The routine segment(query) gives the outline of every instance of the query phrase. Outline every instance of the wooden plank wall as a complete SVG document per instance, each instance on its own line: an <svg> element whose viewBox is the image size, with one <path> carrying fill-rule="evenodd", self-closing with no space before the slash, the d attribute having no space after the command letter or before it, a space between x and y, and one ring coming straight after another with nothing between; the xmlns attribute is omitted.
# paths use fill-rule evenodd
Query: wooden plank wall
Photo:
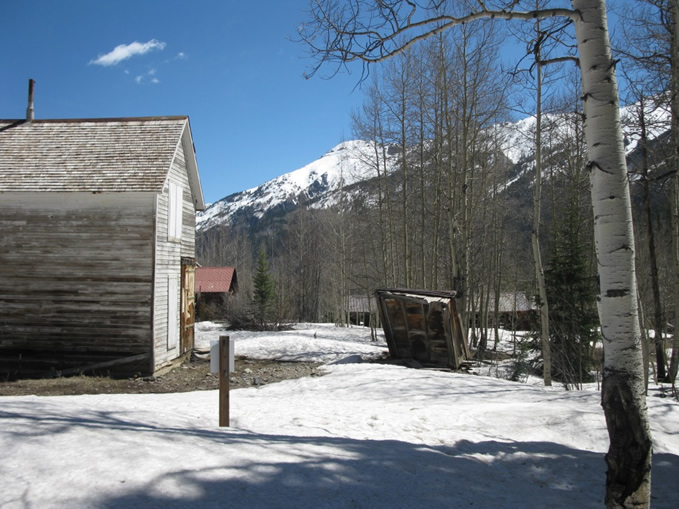
<svg viewBox="0 0 679 509"><path fill-rule="evenodd" d="M0 373L29 368L29 358L40 361L32 367L60 369L150 352L153 270L153 210L155 195L150 193L0 193L0 341ZM148 368L149 360L139 366L121 366L122 370Z"/></svg>
<svg viewBox="0 0 679 509"><path fill-rule="evenodd" d="M181 257L195 258L195 213L182 146L180 144L162 193L157 196L157 210L155 260L155 276L154 355L154 368L159 369L169 364L181 355L179 345L168 345L169 327L174 327L179 338L180 318L178 312L176 317L168 317L169 298L175 299L176 305L171 308L180 310L180 291L169 297L168 290L171 279L177 281L177 288L181 288ZM168 240L168 227L169 185L170 181L180 184L183 190L182 215L182 232L181 241Z"/></svg>
<svg viewBox="0 0 679 509"><path fill-rule="evenodd" d="M469 355L457 316L454 299L441 296L439 291L428 294L424 291L413 290L409 295L406 289L393 294L388 290L377 290L378 304L390 355L395 358L413 359L425 364L430 364L457 369Z"/></svg>

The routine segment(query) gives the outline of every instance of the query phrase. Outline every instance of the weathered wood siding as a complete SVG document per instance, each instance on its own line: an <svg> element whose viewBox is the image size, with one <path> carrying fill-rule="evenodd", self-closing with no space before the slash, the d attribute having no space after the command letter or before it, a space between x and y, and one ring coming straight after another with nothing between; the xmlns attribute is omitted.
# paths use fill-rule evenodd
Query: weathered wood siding
<svg viewBox="0 0 679 509"><path fill-rule="evenodd" d="M179 340L175 341L171 338L179 338L181 285L181 257L195 258L195 209L188 178L183 148L180 144L162 193L157 196L156 205L157 210L156 233L155 264L154 343L154 367L158 369L168 364L181 355ZM170 181L182 187L182 234L180 239L168 239L169 209L169 193ZM177 289L174 295L167 294L170 288ZM172 316L169 316L169 310L173 310Z"/></svg>
<svg viewBox="0 0 679 509"><path fill-rule="evenodd" d="M414 359L422 363L459 369L462 363L469 355L459 322L454 299L455 292L398 289L376 290L382 323L390 354L394 358Z"/></svg>
<svg viewBox="0 0 679 509"><path fill-rule="evenodd" d="M154 228L153 218L155 197L154 193L29 193L0 193L0 371L52 367L56 370L135 355L151 353ZM150 358L135 366L123 366L125 370L148 371Z"/></svg>

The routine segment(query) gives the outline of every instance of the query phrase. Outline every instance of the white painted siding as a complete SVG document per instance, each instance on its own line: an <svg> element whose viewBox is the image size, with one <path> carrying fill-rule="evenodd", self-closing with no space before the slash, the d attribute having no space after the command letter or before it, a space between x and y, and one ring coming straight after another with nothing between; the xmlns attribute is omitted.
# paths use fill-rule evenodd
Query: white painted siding
<svg viewBox="0 0 679 509"><path fill-rule="evenodd" d="M180 144L162 193L157 196L157 206L155 260L155 283L154 348L156 369L167 365L180 354L179 348L167 348L171 343L170 338L175 332L175 323L177 337L179 337L179 316L180 290L178 286L176 296L170 297L168 293L168 280L181 281L181 257L195 258L195 211L186 169L183 149ZM178 188L181 192L181 237L179 242L169 240L170 210L170 188ZM169 306L176 302L176 321L168 328Z"/></svg>

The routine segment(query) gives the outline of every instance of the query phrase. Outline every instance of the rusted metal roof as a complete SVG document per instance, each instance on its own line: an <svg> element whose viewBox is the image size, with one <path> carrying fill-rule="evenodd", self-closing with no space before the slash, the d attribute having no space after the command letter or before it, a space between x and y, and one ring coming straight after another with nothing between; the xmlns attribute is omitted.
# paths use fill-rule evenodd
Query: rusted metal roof
<svg viewBox="0 0 679 509"><path fill-rule="evenodd" d="M237 283L236 271L234 267L197 267L195 273L195 291L198 293L228 293L233 291L237 291L238 286Z"/></svg>
<svg viewBox="0 0 679 509"><path fill-rule="evenodd" d="M0 192L160 192L180 143L184 143L184 151L197 209L204 209L188 120L187 116L108 119L24 120L0 120Z"/></svg>

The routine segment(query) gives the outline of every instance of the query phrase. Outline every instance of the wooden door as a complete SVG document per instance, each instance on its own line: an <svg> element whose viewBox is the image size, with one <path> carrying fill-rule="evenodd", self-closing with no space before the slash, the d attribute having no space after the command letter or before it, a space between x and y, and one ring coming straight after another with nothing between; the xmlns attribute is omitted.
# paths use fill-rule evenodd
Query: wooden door
<svg viewBox="0 0 679 509"><path fill-rule="evenodd" d="M180 333L181 331L180 343L181 355L193 350L194 346L195 330L195 259L184 258L182 259L181 282L181 290Z"/></svg>

